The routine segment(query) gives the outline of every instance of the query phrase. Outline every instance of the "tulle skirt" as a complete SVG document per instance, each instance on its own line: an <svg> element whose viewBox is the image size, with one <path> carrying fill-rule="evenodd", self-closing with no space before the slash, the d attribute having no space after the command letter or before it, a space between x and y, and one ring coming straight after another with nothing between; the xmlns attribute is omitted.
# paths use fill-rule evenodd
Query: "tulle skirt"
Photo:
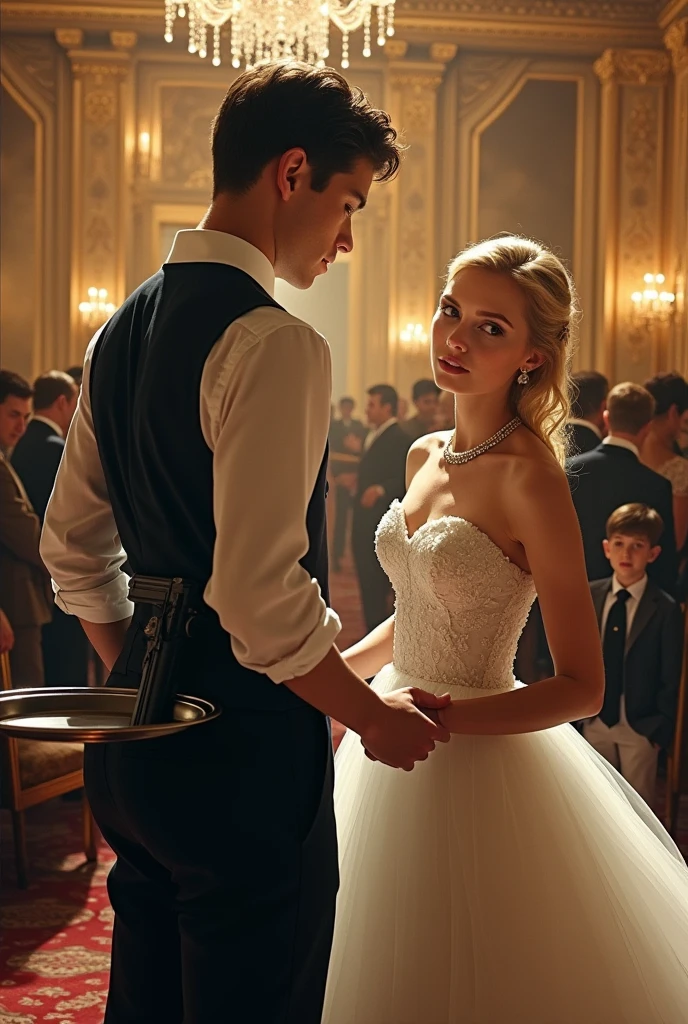
<svg viewBox="0 0 688 1024"><path fill-rule="evenodd" d="M688 869L673 842L644 802L570 725L535 733L494 737L454 737L408 774L367 760L357 736L347 733L337 754L335 795L340 844L341 884L323 1024L686 1024L688 1020ZM442 691L387 666L372 685L380 693L411 684ZM452 686L456 699L483 695L485 691Z"/></svg>

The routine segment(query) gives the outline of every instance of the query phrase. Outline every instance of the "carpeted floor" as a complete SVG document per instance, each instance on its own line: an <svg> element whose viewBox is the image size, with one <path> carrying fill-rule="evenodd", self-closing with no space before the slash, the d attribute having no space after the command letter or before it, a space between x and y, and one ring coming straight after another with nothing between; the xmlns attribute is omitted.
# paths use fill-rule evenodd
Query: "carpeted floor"
<svg viewBox="0 0 688 1024"><path fill-rule="evenodd" d="M112 912L107 899L106 877L113 858L110 849L101 841L97 865L87 865L81 848L81 804L57 799L27 812L27 823L31 876L30 889L21 892L15 885L12 842L7 814L0 814L0 1024L101 1024L108 982L108 967L112 928ZM340 647L346 647L363 634L357 586L348 566L343 573L331 577L332 603L343 619ZM684 800L681 818L682 851L688 854L688 800Z"/></svg>

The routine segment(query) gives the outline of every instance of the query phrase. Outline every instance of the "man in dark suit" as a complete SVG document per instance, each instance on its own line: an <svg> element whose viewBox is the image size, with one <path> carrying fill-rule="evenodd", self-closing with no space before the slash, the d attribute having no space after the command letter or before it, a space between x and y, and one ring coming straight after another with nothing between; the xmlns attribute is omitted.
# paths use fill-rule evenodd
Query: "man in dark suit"
<svg viewBox="0 0 688 1024"><path fill-rule="evenodd" d="M68 430L75 411L80 389L71 376L60 371L51 371L38 377L34 384L34 415L21 439L17 443L12 456L12 466L21 480L32 505L42 524L62 455ZM66 614L54 605L51 620L42 628L42 646L46 686L87 686L88 640L77 618Z"/></svg>
<svg viewBox="0 0 688 1024"><path fill-rule="evenodd" d="M650 806L653 802L659 749L669 749L673 739L682 659L683 622L680 608L674 600L648 579L646 567L654 562L659 553L658 539L664 528L657 511L640 504L628 504L614 511L608 521L604 551L614 571L612 577L592 582L591 590L603 641L605 668L605 698L600 714L582 725L585 737L627 780Z"/></svg>
<svg viewBox="0 0 688 1024"><path fill-rule="evenodd" d="M401 499L405 492L405 476L406 456L412 441L397 422L398 396L396 390L389 385L382 384L369 388L366 414L371 430L365 441L359 469L357 490L354 502L352 534L352 547L360 588L366 626L369 632L387 618L391 612L391 585L377 559L374 540L378 524L394 498Z"/></svg>
<svg viewBox="0 0 688 1024"><path fill-rule="evenodd" d="M20 477L34 510L42 522L55 479L64 447L66 435L76 408L79 390L74 380L66 373L59 371L51 371L38 377L34 383L34 414L23 436L16 445L12 457L12 465Z"/></svg>
<svg viewBox="0 0 688 1024"><path fill-rule="evenodd" d="M611 575L611 568L604 554L602 543L606 536L606 522L616 508L629 503L641 503L657 510L664 523L664 531L661 538L661 554L648 570L651 579L666 592L673 595L677 585L678 565L675 541L671 483L639 462L639 450L653 416L654 398L638 384L624 383L616 386L609 394L604 419L610 436L593 450L570 459L567 465L568 478L583 537L588 579L597 580Z"/></svg>
<svg viewBox="0 0 688 1024"><path fill-rule="evenodd" d="M25 431L30 415L33 390L28 382L12 371L0 370L0 605L8 620L14 637L9 654L14 687L36 687L44 684L44 671L40 628L51 619L50 582L39 553L41 526L18 475L1 450L15 448Z"/></svg>
<svg viewBox="0 0 688 1024"><path fill-rule="evenodd" d="M412 389L412 400L416 410L416 415L400 424L412 442L437 429L436 424L438 409L438 402L440 390L434 380L428 379L422 379L415 382Z"/></svg>
<svg viewBox="0 0 688 1024"><path fill-rule="evenodd" d="M364 440L368 432L364 424L359 420L353 418L355 403L353 398L346 396L339 400L339 418L331 421L329 436L329 465L334 484L335 509L331 569L335 572L340 572L340 563L346 549L347 533L353 497L356 485L356 475Z"/></svg>
<svg viewBox="0 0 688 1024"><path fill-rule="evenodd" d="M604 414L609 387L607 379L604 375L596 371L580 371L572 374L573 394L570 418L567 425L571 448L570 452L572 456L590 451L598 446L603 437L604 425Z"/></svg>

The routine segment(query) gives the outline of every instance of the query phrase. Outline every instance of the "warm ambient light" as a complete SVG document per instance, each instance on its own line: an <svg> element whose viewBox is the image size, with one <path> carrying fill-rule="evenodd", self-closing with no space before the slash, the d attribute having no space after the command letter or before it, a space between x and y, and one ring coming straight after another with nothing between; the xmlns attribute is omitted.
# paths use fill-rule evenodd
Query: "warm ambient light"
<svg viewBox="0 0 688 1024"><path fill-rule="evenodd" d="M96 327L103 323L115 312L116 308L115 304L108 301L108 290L103 288L89 287L87 292L88 296L88 301L80 302L79 309L83 322L90 327Z"/></svg>
<svg viewBox="0 0 688 1024"><path fill-rule="evenodd" d="M428 341L428 336L424 329L423 325L419 323L408 323L405 328L400 331L399 337L401 346L405 352L411 355L418 355L425 352Z"/></svg>
<svg viewBox="0 0 688 1024"><path fill-rule="evenodd" d="M249 68L262 59L290 58L308 62L323 68L329 55L329 26L331 21L342 33L342 68L349 68L349 34L363 26L363 57L371 57L371 33L372 11L376 11L377 23L376 42L383 47L387 37L394 35L394 14L395 0L331 0L263 0L259 5L243 0L165 0L165 42L173 42L174 21L178 18L185 18L188 25L188 52L205 59L212 45L212 64L218 66L221 62L220 46L222 26L231 21L231 43L232 67L239 68L243 62Z"/></svg>

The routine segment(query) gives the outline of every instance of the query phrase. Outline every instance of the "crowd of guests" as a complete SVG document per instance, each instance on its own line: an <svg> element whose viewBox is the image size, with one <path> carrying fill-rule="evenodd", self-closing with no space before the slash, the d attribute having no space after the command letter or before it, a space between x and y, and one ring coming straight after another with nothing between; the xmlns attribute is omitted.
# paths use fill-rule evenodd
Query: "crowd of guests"
<svg viewBox="0 0 688 1024"><path fill-rule="evenodd" d="M87 685L89 646L78 620L65 614L54 604L50 579L39 554L39 543L43 519L56 476L70 423L77 405L81 376L81 369L73 368L67 372L55 370L42 374L32 385L16 373L0 369L0 652L9 651L13 685L19 687Z"/></svg>
<svg viewBox="0 0 688 1024"><path fill-rule="evenodd" d="M657 374L642 385L626 382L611 388L601 372L585 371L574 374L571 417L567 426L570 450L567 472L582 535L588 576L599 622L607 679L604 708L594 720L578 724L589 741L651 804L660 750L669 751L673 739L681 671L684 624L681 606L688 596L688 382L678 373ZM415 414L407 419L401 398L392 386L383 383L368 389L364 423L356 418L353 398L341 398L338 416L334 408L330 434L331 479L334 489L333 571L340 572L349 537L367 632L392 614L392 589L375 556L376 526L394 498L404 498L406 453L415 439L436 430L451 430L454 425L453 395L440 391L432 380L418 380L411 391ZM518 649L517 674L529 683L554 672L537 603Z"/></svg>
<svg viewBox="0 0 688 1024"><path fill-rule="evenodd" d="M684 628L681 606L688 596L688 382L677 373L661 373L641 385L627 382L611 388L602 373L586 371L574 374L568 476L582 535L588 576L600 626L607 678L607 693L602 711L593 721L579 724L588 740L650 803L660 749L668 750L674 733ZM78 621L54 605L49 578L39 554L40 531L80 389L80 369L43 373L32 385L14 372L0 370L0 651L9 651L14 686L87 685L89 648ZM433 380L421 379L412 386L412 416L393 386L381 383L368 389L363 421L355 416L355 400L344 396L333 411L330 432L330 474L333 490L332 570L339 573L349 546L358 579L366 631L372 630L392 613L392 588L375 555L376 526L393 500L404 498L406 456L412 443L427 432L453 429L453 396L439 390ZM553 669L536 603L520 646L516 671L527 683L548 676Z"/></svg>

